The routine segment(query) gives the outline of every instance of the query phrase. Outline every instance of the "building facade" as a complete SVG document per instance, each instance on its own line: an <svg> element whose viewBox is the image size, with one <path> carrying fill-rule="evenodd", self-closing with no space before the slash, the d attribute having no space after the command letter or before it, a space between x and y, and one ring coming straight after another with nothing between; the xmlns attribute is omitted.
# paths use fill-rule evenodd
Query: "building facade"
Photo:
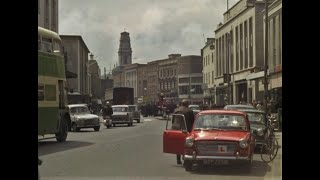
<svg viewBox="0 0 320 180"><path fill-rule="evenodd" d="M203 92L203 99L204 97L203 104L210 106L211 106L216 103L215 102L215 87L214 83L215 77L215 71L214 73L215 67L215 39L213 38L207 38L207 40L205 46L201 49L201 53L203 68L203 88L202 86Z"/></svg>
<svg viewBox="0 0 320 180"><path fill-rule="evenodd" d="M177 62L177 58L181 57L181 54L170 54L168 58L166 59L158 60L158 72L159 76L158 80L159 84L158 88L159 96L162 92L163 96L163 97L166 102L178 103L179 99L178 94L178 81Z"/></svg>
<svg viewBox="0 0 320 180"><path fill-rule="evenodd" d="M265 5L263 1L245 0L240 0L224 14L224 23L220 23L215 31L216 60L215 67L216 102L218 105L244 103L250 103L254 100L263 99L263 94L259 90L259 86L256 81L251 81L247 79L247 76L251 74L262 70L264 63L264 58L263 23L263 11Z"/></svg>
<svg viewBox="0 0 320 180"><path fill-rule="evenodd" d="M59 34L58 29L59 31L58 16L58 0L38 0L38 26L48 29L55 32Z"/></svg>
<svg viewBox="0 0 320 180"><path fill-rule="evenodd" d="M203 69L202 58L201 56L194 55L191 55L187 56L182 56L177 58L177 67L178 97L178 101L181 102L181 100L185 99L189 99L191 105L192 104L202 104L203 102L203 89L202 91L203 80L202 73Z"/></svg>
<svg viewBox="0 0 320 180"><path fill-rule="evenodd" d="M101 75L101 71L98 64L96 60L94 59L93 54L90 55L89 66L89 70L91 78L91 89L92 99L101 99L104 95L103 93L102 95L101 81L100 77Z"/></svg>
<svg viewBox="0 0 320 180"><path fill-rule="evenodd" d="M147 96L147 100L152 104L153 104L159 101L159 93L160 95L159 86L159 70L158 61L151 61L153 62L148 62L146 67L147 71L147 91L146 89Z"/></svg>
<svg viewBox="0 0 320 180"><path fill-rule="evenodd" d="M148 65L142 64L141 65L137 67L137 82L138 80L137 91L138 103L142 103L144 104L149 103L150 99L149 101L148 90Z"/></svg>
<svg viewBox="0 0 320 180"><path fill-rule="evenodd" d="M77 75L77 77L75 78L67 78L68 88L69 88L69 92L77 92L79 93L87 99L89 99L91 90L90 77L88 58L88 56L90 52L84 41L81 36L75 35L60 35L64 49L65 55L66 56L68 60L67 65L67 69L71 72Z"/></svg>
<svg viewBox="0 0 320 180"><path fill-rule="evenodd" d="M268 14L268 22L269 22L268 26L269 30L268 43L269 47L268 48L268 57L269 77L269 92L270 98L272 98L274 102L274 107L273 111L275 112L282 107L282 0L276 0L267 8L269 9Z"/></svg>

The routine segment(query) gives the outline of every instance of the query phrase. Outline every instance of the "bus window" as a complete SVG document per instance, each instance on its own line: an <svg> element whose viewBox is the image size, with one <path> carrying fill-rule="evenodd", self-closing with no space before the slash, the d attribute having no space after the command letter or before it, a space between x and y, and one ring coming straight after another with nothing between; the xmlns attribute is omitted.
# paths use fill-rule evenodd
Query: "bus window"
<svg viewBox="0 0 320 180"><path fill-rule="evenodd" d="M42 37L41 46L41 50L44 52L49 52L49 53L53 52L52 41L53 40L45 37Z"/></svg>
<svg viewBox="0 0 320 180"><path fill-rule="evenodd" d="M42 84L38 84L38 101L43 101L44 99L44 85Z"/></svg>
<svg viewBox="0 0 320 180"><path fill-rule="evenodd" d="M48 101L56 101L56 86L54 85L45 85L45 100Z"/></svg>
<svg viewBox="0 0 320 180"><path fill-rule="evenodd" d="M61 43L60 42L55 40L53 46L53 51L55 54L62 55L61 47Z"/></svg>

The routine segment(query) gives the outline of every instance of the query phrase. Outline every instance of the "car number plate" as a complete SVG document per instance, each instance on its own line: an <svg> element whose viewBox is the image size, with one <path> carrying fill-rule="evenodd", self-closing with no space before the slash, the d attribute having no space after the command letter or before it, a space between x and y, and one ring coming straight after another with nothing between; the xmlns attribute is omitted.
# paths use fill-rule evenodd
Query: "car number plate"
<svg viewBox="0 0 320 180"><path fill-rule="evenodd" d="M208 159L204 161L205 164L209 164L220 165L226 165L230 162L227 160L216 160Z"/></svg>
<svg viewBox="0 0 320 180"><path fill-rule="evenodd" d="M227 153L227 146L225 145L218 145L218 152L221 153Z"/></svg>

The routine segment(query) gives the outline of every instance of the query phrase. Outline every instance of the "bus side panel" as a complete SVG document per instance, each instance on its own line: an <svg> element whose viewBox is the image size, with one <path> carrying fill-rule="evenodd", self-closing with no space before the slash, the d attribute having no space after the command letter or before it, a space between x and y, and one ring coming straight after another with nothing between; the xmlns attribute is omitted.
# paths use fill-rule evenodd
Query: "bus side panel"
<svg viewBox="0 0 320 180"><path fill-rule="evenodd" d="M59 111L58 107L38 107L38 133L39 135L52 134L56 133L59 130L57 130L59 119Z"/></svg>

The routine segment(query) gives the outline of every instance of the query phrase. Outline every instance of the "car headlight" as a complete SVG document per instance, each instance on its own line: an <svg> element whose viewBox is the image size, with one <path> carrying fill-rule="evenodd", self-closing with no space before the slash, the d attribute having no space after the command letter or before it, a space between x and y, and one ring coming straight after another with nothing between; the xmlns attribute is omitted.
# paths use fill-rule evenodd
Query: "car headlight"
<svg viewBox="0 0 320 180"><path fill-rule="evenodd" d="M249 145L248 144L247 140L243 139L241 139L239 143L239 144L241 148L245 148Z"/></svg>
<svg viewBox="0 0 320 180"><path fill-rule="evenodd" d="M264 133L263 129L258 129L257 132L258 137L259 136L263 136L264 134Z"/></svg>
<svg viewBox="0 0 320 180"><path fill-rule="evenodd" d="M194 138L192 137L187 137L185 141L185 146L188 147L192 147L194 143Z"/></svg>

